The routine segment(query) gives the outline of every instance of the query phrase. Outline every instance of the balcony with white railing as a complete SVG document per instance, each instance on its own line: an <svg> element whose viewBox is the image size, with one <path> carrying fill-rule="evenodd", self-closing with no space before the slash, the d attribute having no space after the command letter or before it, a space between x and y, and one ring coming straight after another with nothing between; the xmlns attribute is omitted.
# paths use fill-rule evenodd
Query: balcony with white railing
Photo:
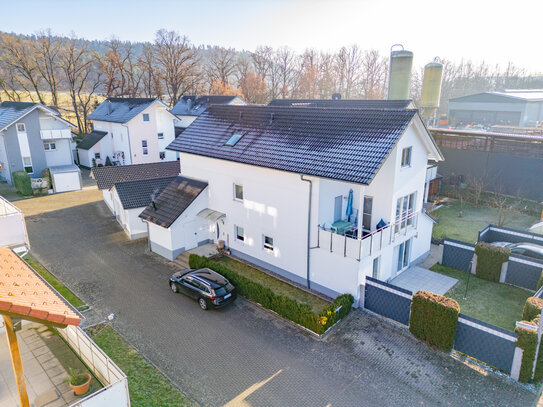
<svg viewBox="0 0 543 407"><path fill-rule="evenodd" d="M66 139L71 139L71 133L70 129L51 129L49 130L41 130L40 132L42 141L43 140Z"/></svg>
<svg viewBox="0 0 543 407"><path fill-rule="evenodd" d="M317 239L317 248L328 250L333 253L354 259L358 261L366 257L370 256L388 246L392 245L398 239L416 231L418 218L420 211L409 214L399 219L393 223L371 232L361 237L357 237L348 229L339 234L335 228L325 227L318 224Z"/></svg>

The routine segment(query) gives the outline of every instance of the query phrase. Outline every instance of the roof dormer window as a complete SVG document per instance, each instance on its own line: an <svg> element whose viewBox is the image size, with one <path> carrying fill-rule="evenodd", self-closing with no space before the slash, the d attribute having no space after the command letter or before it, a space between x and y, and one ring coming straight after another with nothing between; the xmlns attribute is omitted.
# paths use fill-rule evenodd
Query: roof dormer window
<svg viewBox="0 0 543 407"><path fill-rule="evenodd" d="M235 146L240 139L242 138L243 134L238 132L236 132L231 136L225 144L225 146Z"/></svg>

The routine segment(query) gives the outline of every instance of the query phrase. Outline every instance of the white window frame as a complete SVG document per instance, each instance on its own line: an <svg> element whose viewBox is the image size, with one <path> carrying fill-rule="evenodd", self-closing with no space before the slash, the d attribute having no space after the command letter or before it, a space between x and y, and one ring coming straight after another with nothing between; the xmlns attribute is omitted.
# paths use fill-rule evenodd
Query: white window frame
<svg viewBox="0 0 543 407"><path fill-rule="evenodd" d="M416 206L417 193L416 191L410 194L400 197L397 200L395 219L395 234L409 226L413 225L413 217L407 217L414 213Z"/></svg>
<svg viewBox="0 0 543 407"><path fill-rule="evenodd" d="M239 242L245 242L246 238L244 227L238 226L239 225L234 225L234 232L235 240ZM240 228L243 232L241 235L242 238L241 239L239 238L240 234L239 235L239 230Z"/></svg>
<svg viewBox="0 0 543 407"><path fill-rule="evenodd" d="M243 202L244 198L243 184L234 183L233 186L233 199L238 202ZM242 197L240 198L237 197L237 187L241 187L241 193Z"/></svg>
<svg viewBox="0 0 543 407"><path fill-rule="evenodd" d="M402 151L401 164L401 168L406 168L411 167L412 151L412 146L408 146L410 147L403 148Z"/></svg>
<svg viewBox="0 0 543 407"><path fill-rule="evenodd" d="M45 142L44 145L44 150L49 152L50 151L56 150L56 143L52 142Z"/></svg>
<svg viewBox="0 0 543 407"><path fill-rule="evenodd" d="M364 196L362 204L363 205L362 210L362 227L364 231L371 231L372 218L373 210L373 197L371 196ZM371 206L369 214L365 212L366 200L370 201L371 199ZM365 217L366 217L369 216L369 228L365 228L364 221Z"/></svg>
<svg viewBox="0 0 543 407"><path fill-rule="evenodd" d="M34 173L33 169L33 165L31 156L23 156L22 159L23 167L24 171L28 173L28 174L32 174ZM29 158L28 159L30 163L29 165L25 164L25 158ZM27 168L29 168L33 171L27 171Z"/></svg>
<svg viewBox="0 0 543 407"><path fill-rule="evenodd" d="M164 139L164 133L162 132L161 132L157 133L158 140L159 139Z"/></svg>
<svg viewBox="0 0 543 407"><path fill-rule="evenodd" d="M25 123L16 123L16 129L18 133L24 133L26 132L26 128ZM22 126L22 130L19 129L19 126Z"/></svg>
<svg viewBox="0 0 543 407"><path fill-rule="evenodd" d="M150 117L149 113L143 113L143 120L144 122L148 122L150 121Z"/></svg>
<svg viewBox="0 0 543 407"><path fill-rule="evenodd" d="M147 156L149 153L148 147L148 143L147 140L142 140L142 154L143 156Z"/></svg>
<svg viewBox="0 0 543 407"><path fill-rule="evenodd" d="M274 238L266 235L263 235L262 239L263 243L263 249L270 252L273 252L275 247L274 242ZM267 243L266 241L267 237L269 239L271 239L271 244Z"/></svg>

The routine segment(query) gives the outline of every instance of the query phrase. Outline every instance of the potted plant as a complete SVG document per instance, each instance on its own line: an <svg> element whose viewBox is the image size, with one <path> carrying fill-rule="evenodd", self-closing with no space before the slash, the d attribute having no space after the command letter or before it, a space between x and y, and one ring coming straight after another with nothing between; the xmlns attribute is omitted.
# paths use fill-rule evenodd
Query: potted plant
<svg viewBox="0 0 543 407"><path fill-rule="evenodd" d="M86 372L82 373L82 372L76 370L70 369L69 377L68 381L70 386L74 392L75 396L80 396L86 394L89 390L91 379L90 373Z"/></svg>

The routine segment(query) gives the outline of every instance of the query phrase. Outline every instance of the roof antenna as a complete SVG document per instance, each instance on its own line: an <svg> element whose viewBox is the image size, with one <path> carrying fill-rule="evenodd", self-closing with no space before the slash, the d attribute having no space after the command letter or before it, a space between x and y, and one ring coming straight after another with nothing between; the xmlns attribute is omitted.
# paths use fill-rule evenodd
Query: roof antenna
<svg viewBox="0 0 543 407"><path fill-rule="evenodd" d="M239 116L239 117L240 122L243 116L243 113L240 109Z"/></svg>
<svg viewBox="0 0 543 407"><path fill-rule="evenodd" d="M269 124L271 125L273 122L275 118L275 113L271 113L270 118Z"/></svg>
<svg viewBox="0 0 543 407"><path fill-rule="evenodd" d="M156 197L157 193L158 195L159 189L157 188L156 187L151 195L151 203L155 211L157 210L157 206L155 202Z"/></svg>

